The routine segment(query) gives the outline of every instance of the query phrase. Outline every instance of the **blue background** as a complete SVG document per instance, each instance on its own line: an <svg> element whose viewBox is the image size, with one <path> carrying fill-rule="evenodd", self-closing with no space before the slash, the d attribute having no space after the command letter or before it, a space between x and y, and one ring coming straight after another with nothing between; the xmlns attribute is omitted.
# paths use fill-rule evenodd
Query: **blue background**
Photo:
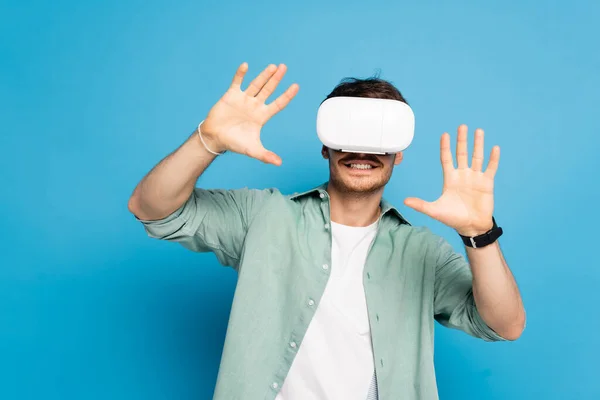
<svg viewBox="0 0 600 400"><path fill-rule="evenodd" d="M599 151L598 93L600 88L599 3L595 1L444 2L272 1L64 1L3 1L0 9L0 399L207 399L212 397L236 278L234 271L220 266L212 254L195 254L176 245L149 239L127 209L127 200L137 182L155 164L184 141L226 89L237 66L247 60L252 78L269 63L287 63L289 70L277 94L294 81L301 85L297 99L263 128L264 144L283 158L280 168L232 154L219 158L198 182L204 187L277 187L288 193L307 189L326 180L329 174L314 130L317 105L341 78L348 76L366 77L378 71L398 86L416 112L416 137L386 189L386 198L401 208L413 225L427 225L461 248L452 230L403 206L403 199L411 195L434 201L442 187L438 137L447 130L454 139L460 122L486 130L486 157L494 143L503 148L496 184L496 217L507 233L500 241L523 294L528 316L527 328L518 342L489 344L437 325L435 361L441 399L599 399L600 395L598 335L600 266L598 261Z"/></svg>

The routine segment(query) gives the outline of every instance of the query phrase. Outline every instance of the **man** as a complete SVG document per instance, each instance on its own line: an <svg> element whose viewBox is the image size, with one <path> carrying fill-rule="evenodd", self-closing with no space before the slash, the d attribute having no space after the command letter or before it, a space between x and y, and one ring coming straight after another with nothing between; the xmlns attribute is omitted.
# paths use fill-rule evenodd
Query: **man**
<svg viewBox="0 0 600 400"><path fill-rule="evenodd" d="M525 327L525 313L516 284L496 241L481 247L467 247L468 262L445 241L426 228L413 227L381 196L395 166L402 162L402 153L383 155L339 152L323 147L322 156L329 161L330 181L301 194L283 195L276 189L258 190L244 189L230 190L194 188L198 178L218 155L226 151L243 154L279 166L281 158L261 145L260 130L269 119L287 106L299 89L295 83L269 105L265 103L286 72L286 65L269 65L242 91L241 84L248 67L246 62L239 67L229 89L185 143L159 163L137 186L129 202L129 209L141 221L150 237L178 242L195 252L213 251L221 264L237 269L238 279L214 399L309 399L434 399L438 398L433 363L434 321L488 341L516 340ZM487 169L483 171L483 130L475 131L474 153L470 168L467 161L467 126L458 127L457 169L453 164L448 133L441 137L441 159L444 175L443 195L432 203L413 198L405 199L405 204L448 225L468 239L497 230L493 218L493 179L499 163L499 148L494 146ZM343 81L329 96L371 97L406 101L391 83L378 79Z"/></svg>

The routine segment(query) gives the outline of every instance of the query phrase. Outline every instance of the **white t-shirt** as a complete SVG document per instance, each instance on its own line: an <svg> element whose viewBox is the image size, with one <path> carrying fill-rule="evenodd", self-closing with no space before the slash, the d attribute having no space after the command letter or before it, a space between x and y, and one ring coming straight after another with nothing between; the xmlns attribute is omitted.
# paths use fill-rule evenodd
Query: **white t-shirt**
<svg viewBox="0 0 600 400"><path fill-rule="evenodd" d="M324 399L365 400L374 377L374 365L369 323L363 283L363 271L366 258L377 229L377 222L365 227L352 227L332 222L332 256L330 276L320 302L276 400L320 400Z"/></svg>

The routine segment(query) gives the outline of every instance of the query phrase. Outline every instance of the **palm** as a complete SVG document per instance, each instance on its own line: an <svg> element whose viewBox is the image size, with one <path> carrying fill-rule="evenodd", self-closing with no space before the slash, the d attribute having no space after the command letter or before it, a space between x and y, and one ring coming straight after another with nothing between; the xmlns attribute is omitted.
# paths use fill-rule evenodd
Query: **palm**
<svg viewBox="0 0 600 400"><path fill-rule="evenodd" d="M490 229L492 225L492 217L494 205L493 191L494 187L494 177L497 170L499 159L499 146L493 148L487 170L482 173L483 153L483 130L477 130L475 134L474 152L471 168L467 163L467 128L464 124L458 128L457 153L457 160L458 168L454 168L450 146L449 135L445 133L441 140L441 159L444 176L444 183L441 196L433 202L427 202L417 198L406 198L405 204L455 229L466 236L474 236Z"/></svg>
<svg viewBox="0 0 600 400"><path fill-rule="evenodd" d="M286 71L285 64L278 67L270 65L253 80L245 91L241 91L241 84L247 69L247 64L243 63L238 69L231 86L223 96L211 110L203 125L208 132L220 131L219 140L227 150L238 153L247 155L265 162L279 165L282 161L276 154L265 149L260 139L261 127L274 115L285 108L298 91L298 85L293 84L280 96L270 104L265 104L268 97L273 93Z"/></svg>
<svg viewBox="0 0 600 400"><path fill-rule="evenodd" d="M264 116L261 105L254 97L250 98L241 91L233 89L229 89L226 93L213 108L210 113L210 117L224 121L221 126L223 130L224 134L222 139L230 144L229 150L238 153L246 154L252 151L253 147L262 146L260 139L261 128L267 120Z"/></svg>

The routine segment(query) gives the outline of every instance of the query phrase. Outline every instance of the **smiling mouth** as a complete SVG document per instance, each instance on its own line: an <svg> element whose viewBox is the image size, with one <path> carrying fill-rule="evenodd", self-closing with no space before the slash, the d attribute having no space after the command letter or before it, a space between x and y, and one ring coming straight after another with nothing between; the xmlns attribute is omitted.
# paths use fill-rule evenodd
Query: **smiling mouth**
<svg viewBox="0 0 600 400"><path fill-rule="evenodd" d="M352 160L348 162L344 162L343 165L349 169L357 171L370 171L379 167L375 164L376 163L365 161L356 160Z"/></svg>

